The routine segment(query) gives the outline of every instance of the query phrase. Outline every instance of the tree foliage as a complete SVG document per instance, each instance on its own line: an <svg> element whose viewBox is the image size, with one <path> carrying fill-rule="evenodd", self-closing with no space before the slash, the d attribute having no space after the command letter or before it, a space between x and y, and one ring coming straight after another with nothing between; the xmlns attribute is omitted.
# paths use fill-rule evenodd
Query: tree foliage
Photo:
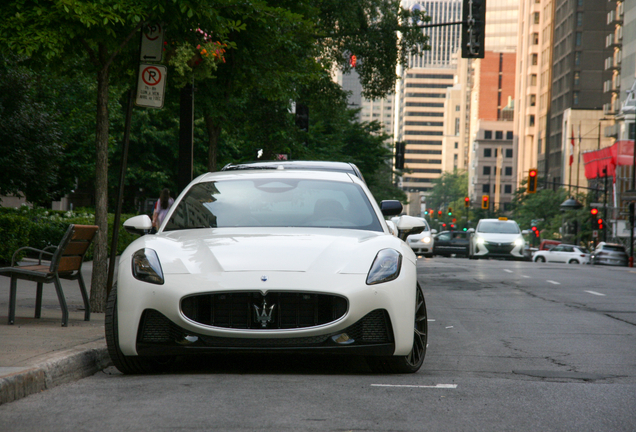
<svg viewBox="0 0 636 432"><path fill-rule="evenodd" d="M464 206L464 199L468 194L468 173L464 170L444 171L440 177L432 181L434 185L429 196L427 198L427 207L436 210L440 210L445 211L449 207L459 208Z"/></svg>

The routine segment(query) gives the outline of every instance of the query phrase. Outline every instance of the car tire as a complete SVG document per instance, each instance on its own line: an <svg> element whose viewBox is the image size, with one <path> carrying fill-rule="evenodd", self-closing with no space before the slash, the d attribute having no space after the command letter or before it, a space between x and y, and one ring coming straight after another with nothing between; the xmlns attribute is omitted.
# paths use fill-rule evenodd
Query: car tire
<svg viewBox="0 0 636 432"><path fill-rule="evenodd" d="M428 327L428 323L425 299L421 287L417 284L415 307L414 334L413 346L411 352L405 356L380 356L367 357L367 362L373 372L378 373L386 373L399 374L414 373L418 371L422 365L425 357L427 347Z"/></svg>
<svg viewBox="0 0 636 432"><path fill-rule="evenodd" d="M580 262L579 261L575 259L572 259L568 261L568 264L580 264Z"/></svg>
<svg viewBox="0 0 636 432"><path fill-rule="evenodd" d="M115 367L121 372L125 374L138 374L159 373L164 371L174 362L174 357L168 356L156 358L152 358L137 356L127 356L123 354L119 347L118 323L117 314L117 285L114 284L108 297L105 314L105 336L108 352Z"/></svg>
<svg viewBox="0 0 636 432"><path fill-rule="evenodd" d="M541 256L534 258L535 263L536 262L546 262L545 258Z"/></svg>

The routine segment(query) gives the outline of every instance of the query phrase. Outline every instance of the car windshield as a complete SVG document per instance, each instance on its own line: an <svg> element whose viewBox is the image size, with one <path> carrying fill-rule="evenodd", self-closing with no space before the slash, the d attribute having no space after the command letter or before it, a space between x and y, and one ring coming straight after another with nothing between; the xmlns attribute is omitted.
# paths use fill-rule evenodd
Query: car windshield
<svg viewBox="0 0 636 432"><path fill-rule="evenodd" d="M625 248L621 245L607 245L607 244L603 246L603 249L611 251L625 252Z"/></svg>
<svg viewBox="0 0 636 432"><path fill-rule="evenodd" d="M516 234L520 233L519 228L516 223L512 222L504 221L484 221L479 223L477 230L477 232L484 233L489 233L512 234Z"/></svg>
<svg viewBox="0 0 636 432"><path fill-rule="evenodd" d="M261 179L215 181L195 184L186 193L179 203L164 230L168 231L175 230L201 228L245 227L325 227L382 231L382 226L367 196L358 184L320 180L265 178Z"/></svg>

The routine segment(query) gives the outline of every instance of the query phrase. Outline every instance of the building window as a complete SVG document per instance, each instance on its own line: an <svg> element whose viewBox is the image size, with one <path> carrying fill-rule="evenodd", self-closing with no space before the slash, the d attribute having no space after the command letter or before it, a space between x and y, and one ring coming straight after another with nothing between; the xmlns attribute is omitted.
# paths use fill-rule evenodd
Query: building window
<svg viewBox="0 0 636 432"><path fill-rule="evenodd" d="M530 85L532 86L536 86L537 84L537 75L535 74L531 74L530 77Z"/></svg>
<svg viewBox="0 0 636 432"><path fill-rule="evenodd" d="M573 103L574 105L578 105L579 103L579 93L578 91L574 91L573 94Z"/></svg>
<svg viewBox="0 0 636 432"><path fill-rule="evenodd" d="M581 32L577 32L576 35L576 43L575 41L576 46L581 46L582 40L582 34Z"/></svg>
<svg viewBox="0 0 636 432"><path fill-rule="evenodd" d="M576 51L574 61L575 59L575 65L578 66L580 65L581 53L580 51Z"/></svg>
<svg viewBox="0 0 636 432"><path fill-rule="evenodd" d="M536 96L537 95L533 94L529 96L529 106L533 107L536 106Z"/></svg>
<svg viewBox="0 0 636 432"><path fill-rule="evenodd" d="M482 192L487 194L490 193L490 184L483 184L482 187Z"/></svg>
<svg viewBox="0 0 636 432"><path fill-rule="evenodd" d="M513 149L505 149L505 157L508 158L512 158L513 156Z"/></svg>
<svg viewBox="0 0 636 432"><path fill-rule="evenodd" d="M508 176L512 176L512 167L505 167L504 170L504 175Z"/></svg>
<svg viewBox="0 0 636 432"><path fill-rule="evenodd" d="M538 65L538 54L531 54L531 65Z"/></svg>
<svg viewBox="0 0 636 432"><path fill-rule="evenodd" d="M496 131L495 134L495 139L499 140L503 139L503 132L501 131Z"/></svg>
<svg viewBox="0 0 636 432"><path fill-rule="evenodd" d="M539 43L539 34L537 33L532 33L531 37L531 41L532 45L538 45Z"/></svg>
<svg viewBox="0 0 636 432"><path fill-rule="evenodd" d="M530 115L529 118L529 126L535 126L535 117L534 115Z"/></svg>
<svg viewBox="0 0 636 432"><path fill-rule="evenodd" d="M457 149L458 149L458 142L455 142L454 144L454 148Z"/></svg>
<svg viewBox="0 0 636 432"><path fill-rule="evenodd" d="M491 173L491 167L489 166L483 166L483 175L490 175Z"/></svg>
<svg viewBox="0 0 636 432"><path fill-rule="evenodd" d="M575 71L573 75L573 85L575 86L579 86L580 82L580 73L579 71Z"/></svg>
<svg viewBox="0 0 636 432"><path fill-rule="evenodd" d="M583 12L577 12L577 26L579 26L579 27L583 25Z"/></svg>
<svg viewBox="0 0 636 432"><path fill-rule="evenodd" d="M484 157L491 157L492 155L492 149L488 148L484 148Z"/></svg>
<svg viewBox="0 0 636 432"><path fill-rule="evenodd" d="M534 20L534 24L539 24L540 22L540 13L538 12L534 12L533 16Z"/></svg>
<svg viewBox="0 0 636 432"><path fill-rule="evenodd" d="M455 134L456 136L459 135L460 131L460 120L461 119L457 118L455 120Z"/></svg>
<svg viewBox="0 0 636 432"><path fill-rule="evenodd" d="M492 131L487 130L485 131L484 132L484 139L492 139Z"/></svg>
<svg viewBox="0 0 636 432"><path fill-rule="evenodd" d="M511 131L507 131L506 134L506 139L508 140L512 140L513 138L513 132Z"/></svg>
<svg viewBox="0 0 636 432"><path fill-rule="evenodd" d="M504 193L507 194L511 194L512 192L512 185L511 185L507 184L509 185L504 185Z"/></svg>
<svg viewBox="0 0 636 432"><path fill-rule="evenodd" d="M460 110L460 105L456 105L455 110L457 112L461 111Z"/></svg>

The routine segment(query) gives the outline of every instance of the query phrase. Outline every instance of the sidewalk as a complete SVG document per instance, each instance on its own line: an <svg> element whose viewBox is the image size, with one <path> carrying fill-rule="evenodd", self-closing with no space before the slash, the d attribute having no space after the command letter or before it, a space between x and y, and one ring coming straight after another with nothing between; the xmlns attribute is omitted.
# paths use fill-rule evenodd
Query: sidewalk
<svg viewBox="0 0 636 432"><path fill-rule="evenodd" d="M61 280L69 311L69 320L68 327L61 327L62 314L53 284L44 284L42 306L42 318L34 319L36 283L18 279L16 318L14 325L7 325L10 284L10 277L0 276L0 405L61 384L71 382L93 374L109 366L110 360L107 352L104 334L104 313L92 313L90 322L84 321L83 304L78 281ZM92 262L84 262L83 267L83 276L89 289L91 280Z"/></svg>

